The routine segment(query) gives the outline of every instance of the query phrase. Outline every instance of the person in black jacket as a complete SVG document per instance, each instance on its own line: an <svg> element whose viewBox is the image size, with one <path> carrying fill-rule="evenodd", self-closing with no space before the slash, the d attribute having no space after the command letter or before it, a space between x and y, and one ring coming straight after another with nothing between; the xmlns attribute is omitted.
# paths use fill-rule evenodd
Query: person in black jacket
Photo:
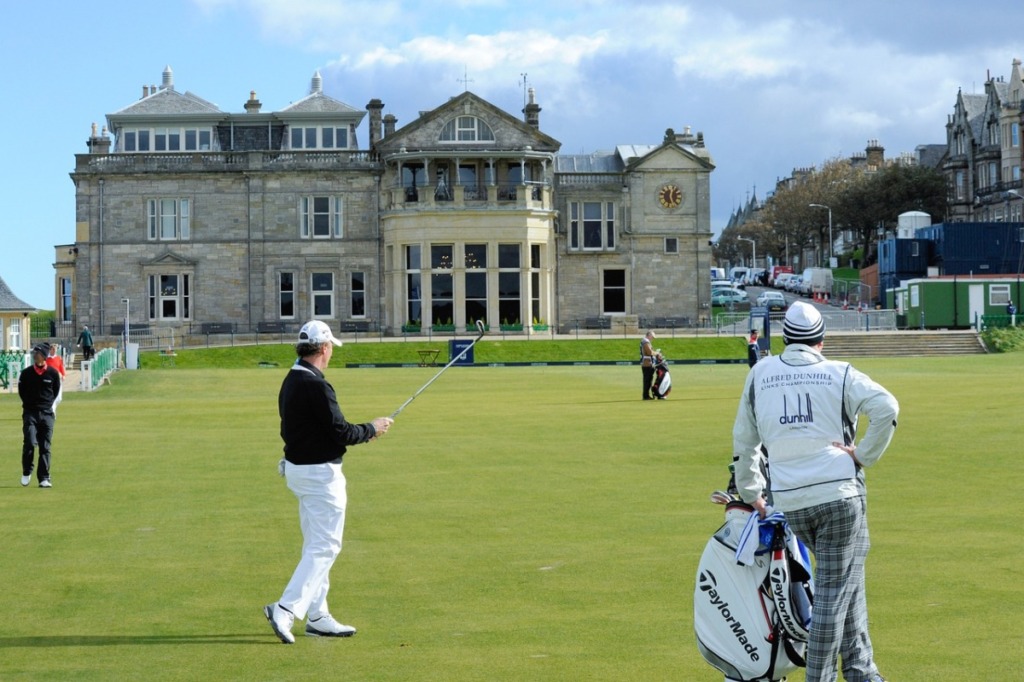
<svg viewBox="0 0 1024 682"><path fill-rule="evenodd" d="M21 485L26 487L31 479L35 457L35 447L39 450L37 478L40 488L51 488L50 472L51 456L51 443L55 421L54 404L58 397L61 386L61 377L58 371L47 364L46 360L49 353L49 344L43 343L33 347L32 354L33 364L20 373L18 385L18 392L22 402L23 436L22 470Z"/></svg>
<svg viewBox="0 0 1024 682"><path fill-rule="evenodd" d="M752 367L757 363L760 358L760 352L757 329L751 329L748 339L748 367Z"/></svg>
<svg viewBox="0 0 1024 682"><path fill-rule="evenodd" d="M305 633L310 636L345 637L355 634L356 628L335 621L328 608L329 573L341 549L346 507L346 481L342 471L342 460L348 446L368 442L384 435L394 421L387 417L379 417L365 424L349 424L340 410L333 387L326 380L323 373L331 359L334 347L342 345L323 321L309 321L302 327L296 347L298 358L284 380L279 393L279 409L285 456L279 469L298 500L303 543L301 558L279 601L264 607L264 614L279 639L288 645L295 642L291 629L295 618L306 619Z"/></svg>

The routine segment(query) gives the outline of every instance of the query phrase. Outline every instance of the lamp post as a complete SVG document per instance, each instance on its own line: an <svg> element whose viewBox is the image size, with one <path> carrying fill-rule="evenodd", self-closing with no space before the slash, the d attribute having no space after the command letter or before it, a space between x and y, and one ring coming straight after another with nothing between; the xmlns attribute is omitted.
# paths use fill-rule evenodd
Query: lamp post
<svg viewBox="0 0 1024 682"><path fill-rule="evenodd" d="M826 205L814 203L810 203L809 207L825 208L828 212L829 238L828 258L829 260L829 267L831 267L831 259L833 246L834 244L832 234L832 211L830 207Z"/></svg>
<svg viewBox="0 0 1024 682"><path fill-rule="evenodd" d="M750 270L752 275L753 268L756 268L756 243L754 239L741 237L737 237L737 240L747 241L752 244L752 262Z"/></svg>
<svg viewBox="0 0 1024 682"><path fill-rule="evenodd" d="M121 299L121 301L125 306L124 336L125 338L125 351L127 354L127 349L130 338L129 332L130 304L130 299L126 297Z"/></svg>

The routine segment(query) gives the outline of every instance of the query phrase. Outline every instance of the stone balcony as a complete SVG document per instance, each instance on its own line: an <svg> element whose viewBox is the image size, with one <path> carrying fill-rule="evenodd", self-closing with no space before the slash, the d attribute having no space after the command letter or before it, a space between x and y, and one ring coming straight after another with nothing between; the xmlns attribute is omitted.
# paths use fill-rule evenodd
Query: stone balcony
<svg viewBox="0 0 1024 682"><path fill-rule="evenodd" d="M552 209L552 194L551 187L544 183L531 182L526 184L504 184L409 187L391 187L388 191L391 210L444 210L448 209L467 210L492 210L497 208L518 209Z"/></svg>
<svg viewBox="0 0 1024 682"><path fill-rule="evenodd" d="M205 172L234 172L318 170L378 170L381 166L373 152L363 151L251 151L139 153L95 154L76 154L75 173L107 173L172 172L188 173Z"/></svg>

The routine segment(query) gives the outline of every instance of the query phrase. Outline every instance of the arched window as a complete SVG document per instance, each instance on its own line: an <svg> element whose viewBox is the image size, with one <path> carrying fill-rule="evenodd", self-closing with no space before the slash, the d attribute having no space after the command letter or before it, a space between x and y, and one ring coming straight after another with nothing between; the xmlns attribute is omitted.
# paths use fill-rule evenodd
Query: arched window
<svg viewBox="0 0 1024 682"><path fill-rule="evenodd" d="M459 116L445 123L440 136L440 141L453 142L463 142L494 141L494 134L490 127L482 120L473 116Z"/></svg>

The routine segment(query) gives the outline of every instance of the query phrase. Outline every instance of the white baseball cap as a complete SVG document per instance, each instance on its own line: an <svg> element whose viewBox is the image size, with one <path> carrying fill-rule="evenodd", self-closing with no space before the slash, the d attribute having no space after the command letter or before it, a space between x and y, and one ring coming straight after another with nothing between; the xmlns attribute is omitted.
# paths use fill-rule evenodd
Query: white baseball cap
<svg viewBox="0 0 1024 682"><path fill-rule="evenodd" d="M304 324L299 333L298 339L299 343L307 343L319 345L328 341L339 347L343 345L341 341L334 337L332 331L326 323L318 320L313 320Z"/></svg>

